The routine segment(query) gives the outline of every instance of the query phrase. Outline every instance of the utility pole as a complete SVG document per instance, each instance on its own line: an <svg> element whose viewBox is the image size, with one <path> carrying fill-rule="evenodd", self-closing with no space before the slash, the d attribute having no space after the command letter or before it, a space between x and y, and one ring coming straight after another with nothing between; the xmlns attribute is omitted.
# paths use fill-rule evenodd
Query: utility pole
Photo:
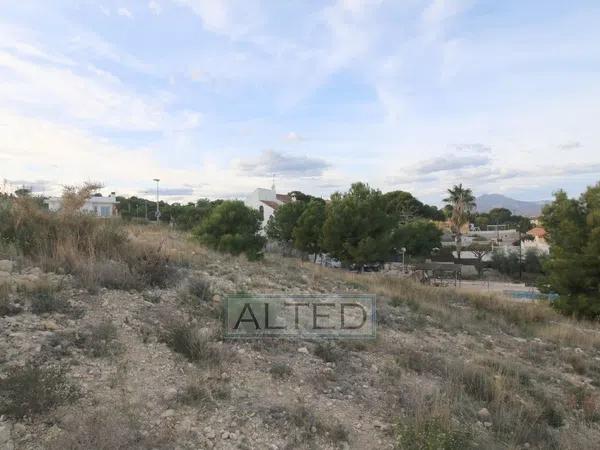
<svg viewBox="0 0 600 450"><path fill-rule="evenodd" d="M159 183L160 179L156 178L152 180L156 182L156 213L155 211L156 221L158 225L160 217L159 202Z"/></svg>

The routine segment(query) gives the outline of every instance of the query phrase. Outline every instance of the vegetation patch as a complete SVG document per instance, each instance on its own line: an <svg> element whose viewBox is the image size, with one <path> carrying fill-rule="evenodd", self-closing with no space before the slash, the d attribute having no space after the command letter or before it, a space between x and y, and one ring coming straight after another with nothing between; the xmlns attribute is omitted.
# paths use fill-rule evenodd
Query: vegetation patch
<svg viewBox="0 0 600 450"><path fill-rule="evenodd" d="M211 341L211 336L203 332L194 324L175 321L168 325L162 339L172 350L183 355L193 362L209 365L219 365L221 362L221 353L216 349Z"/></svg>
<svg viewBox="0 0 600 450"><path fill-rule="evenodd" d="M77 398L79 392L75 385L68 380L66 366L42 366L28 363L22 367L13 367L9 369L5 378L0 379L0 414L5 414L18 419L27 416L29 417L45 413L55 407L72 401Z"/></svg>

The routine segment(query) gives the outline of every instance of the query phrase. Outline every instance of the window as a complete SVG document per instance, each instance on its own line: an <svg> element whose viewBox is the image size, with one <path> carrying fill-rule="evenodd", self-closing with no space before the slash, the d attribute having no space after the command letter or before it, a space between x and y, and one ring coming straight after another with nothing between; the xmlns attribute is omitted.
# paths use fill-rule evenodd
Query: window
<svg viewBox="0 0 600 450"><path fill-rule="evenodd" d="M103 217L110 217L111 215L111 207L109 206L101 206L100 209L100 216Z"/></svg>

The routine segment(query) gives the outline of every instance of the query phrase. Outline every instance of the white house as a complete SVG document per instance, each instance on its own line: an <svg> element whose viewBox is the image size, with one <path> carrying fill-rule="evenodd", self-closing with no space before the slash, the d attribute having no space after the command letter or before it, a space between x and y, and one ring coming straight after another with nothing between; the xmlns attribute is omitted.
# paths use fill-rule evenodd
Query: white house
<svg viewBox="0 0 600 450"><path fill-rule="evenodd" d="M90 213L96 216L106 218L118 216L118 211L116 206L118 202L113 192L112 194L106 197L100 196L93 196L86 200L85 204L82 206L81 211ZM50 197L44 201L47 204L50 211L57 211L61 209L62 205L62 197Z"/></svg>
<svg viewBox="0 0 600 450"><path fill-rule="evenodd" d="M264 229L269 219L274 213L277 208L281 205L291 202L292 200L288 195L282 194L277 194L275 188L275 184L270 189L258 188L249 195L244 201L245 205L251 208L259 210L261 212L263 219L262 228Z"/></svg>

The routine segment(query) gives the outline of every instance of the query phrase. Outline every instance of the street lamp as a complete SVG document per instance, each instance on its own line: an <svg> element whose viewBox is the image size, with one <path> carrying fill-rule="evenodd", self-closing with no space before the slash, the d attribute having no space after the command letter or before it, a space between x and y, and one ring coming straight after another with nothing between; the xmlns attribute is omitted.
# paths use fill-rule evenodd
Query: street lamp
<svg viewBox="0 0 600 450"><path fill-rule="evenodd" d="M159 204L159 183L160 179L156 178L152 180L156 182L156 210L155 214L157 223L159 222L160 215Z"/></svg>

